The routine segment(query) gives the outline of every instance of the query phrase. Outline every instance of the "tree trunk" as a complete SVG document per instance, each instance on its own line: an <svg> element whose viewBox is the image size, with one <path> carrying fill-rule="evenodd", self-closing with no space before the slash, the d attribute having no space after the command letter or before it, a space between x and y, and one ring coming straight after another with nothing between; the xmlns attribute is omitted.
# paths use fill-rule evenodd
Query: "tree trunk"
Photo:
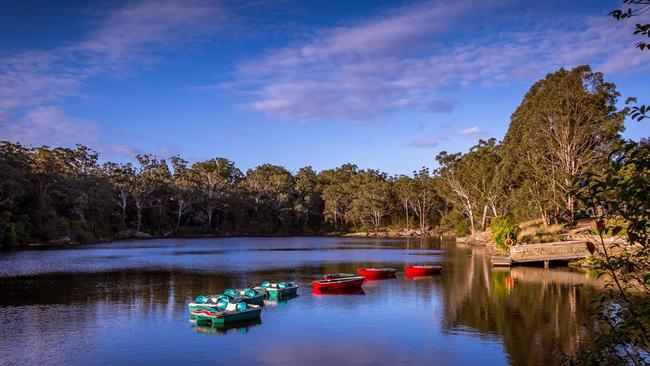
<svg viewBox="0 0 650 366"><path fill-rule="evenodd" d="M476 234L476 228L474 215L471 209L470 209L468 213L468 216L470 220L470 226L471 234L474 235Z"/></svg>
<svg viewBox="0 0 650 366"><path fill-rule="evenodd" d="M484 205L484 207L481 222L481 229L484 230L486 229L486 222L487 218L488 206L486 205Z"/></svg>
<svg viewBox="0 0 650 366"><path fill-rule="evenodd" d="M141 207L138 203L136 206L137 210L137 222L136 231L140 231L142 218L142 212Z"/></svg>
<svg viewBox="0 0 650 366"><path fill-rule="evenodd" d="M405 211L406 225L405 225L407 230L411 229L410 228L409 221L409 216L408 201L405 201L404 204Z"/></svg>
<svg viewBox="0 0 650 366"><path fill-rule="evenodd" d="M183 208L184 204L179 202L177 217L176 227L175 231L178 232L180 224L181 216L182 216Z"/></svg>
<svg viewBox="0 0 650 366"><path fill-rule="evenodd" d="M574 209L575 201L573 196L568 194L566 207L568 216L567 218L569 226L569 227L573 227L574 219Z"/></svg>
<svg viewBox="0 0 650 366"><path fill-rule="evenodd" d="M213 210L211 206L206 212L208 217L208 219L207 228L210 229L212 228L212 226Z"/></svg>

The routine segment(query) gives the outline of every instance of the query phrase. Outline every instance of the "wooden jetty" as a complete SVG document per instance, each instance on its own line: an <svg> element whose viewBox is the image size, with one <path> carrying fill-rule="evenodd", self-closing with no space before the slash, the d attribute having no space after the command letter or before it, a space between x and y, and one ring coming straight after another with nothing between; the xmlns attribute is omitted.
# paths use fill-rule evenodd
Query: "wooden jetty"
<svg viewBox="0 0 650 366"><path fill-rule="evenodd" d="M519 264L536 263L543 263L547 267L551 261L566 261L585 258L591 255L587 241L581 240L569 241L547 243L535 244L527 244L517 245L510 247L508 256L493 256L490 263L494 266L510 266Z"/></svg>

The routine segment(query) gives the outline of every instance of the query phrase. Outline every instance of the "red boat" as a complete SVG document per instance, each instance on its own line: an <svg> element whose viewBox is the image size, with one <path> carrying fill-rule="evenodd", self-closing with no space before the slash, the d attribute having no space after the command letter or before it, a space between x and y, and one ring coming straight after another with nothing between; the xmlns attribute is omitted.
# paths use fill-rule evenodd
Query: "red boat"
<svg viewBox="0 0 650 366"><path fill-rule="evenodd" d="M397 270L392 268L360 268L357 270L359 275L372 278L386 278L395 277Z"/></svg>
<svg viewBox="0 0 650 366"><path fill-rule="evenodd" d="M348 277L332 279L325 279L315 280L311 283L314 290L325 291L338 290L359 287L364 283L364 277L358 276L353 277Z"/></svg>
<svg viewBox="0 0 650 366"><path fill-rule="evenodd" d="M406 275L412 277L423 276L441 273L442 266L405 266Z"/></svg>

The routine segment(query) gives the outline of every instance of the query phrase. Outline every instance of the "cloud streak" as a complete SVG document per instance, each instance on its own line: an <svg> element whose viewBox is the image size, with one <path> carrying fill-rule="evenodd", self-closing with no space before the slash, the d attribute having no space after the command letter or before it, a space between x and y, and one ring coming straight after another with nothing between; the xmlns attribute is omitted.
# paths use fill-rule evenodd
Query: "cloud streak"
<svg viewBox="0 0 650 366"><path fill-rule="evenodd" d="M480 134L483 132L478 126L474 126L474 127L467 128L459 130L457 133L462 136L472 136Z"/></svg>
<svg viewBox="0 0 650 366"><path fill-rule="evenodd" d="M221 86L247 93L250 99L243 107L277 118L289 120L368 120L401 109L414 108L429 112L450 113L456 104L445 95L470 86L506 85L514 80L530 82L558 68L590 63L599 71L618 73L648 69L650 63L645 55L633 49L634 40L628 27L619 26L607 17L578 17L569 19L537 19L531 27L501 24L507 17L491 17L500 7L500 2L455 1L451 2L430 2L394 9L372 19L349 25L322 30L308 41L273 50L259 57L240 64L234 80ZM460 30L467 34L459 40L455 35ZM466 29L471 22L473 29ZM502 29L515 29L508 32Z"/></svg>
<svg viewBox="0 0 650 366"><path fill-rule="evenodd" d="M101 127L94 122L67 116L60 104L68 97L83 97L83 85L95 77L124 77L154 61L157 53L162 49L174 47L182 41L184 45L215 30L224 18L218 3L199 0L178 1L168 0L159 1L143 0L126 3L122 6L103 10L95 14L95 25L87 37L77 42L46 50L31 50L12 55L0 56L0 133L5 138L11 138L36 144L60 144L73 138L83 137L86 141L101 140L90 135L100 135ZM84 126L80 128L86 136L79 136L75 126ZM38 128L44 132L37 133Z"/></svg>

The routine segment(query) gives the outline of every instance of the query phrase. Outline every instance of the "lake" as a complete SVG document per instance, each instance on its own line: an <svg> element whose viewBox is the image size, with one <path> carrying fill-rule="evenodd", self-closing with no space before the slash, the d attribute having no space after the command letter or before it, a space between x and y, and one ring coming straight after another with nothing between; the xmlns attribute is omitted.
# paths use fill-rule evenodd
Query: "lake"
<svg viewBox="0 0 650 366"><path fill-rule="evenodd" d="M406 364L475 365L547 365L560 363L556 348L569 353L592 338L586 311L599 286L593 275L565 268L534 268L492 269L484 248L427 239L377 239L321 237L291 237L283 238L232 238L172 239L118 242L61 249L0 252L0 365L26 364L49 365L211 364L326 365ZM199 294L220 293L226 288L255 286L266 280L281 281L289 279L299 282L299 296L284 302L266 302L260 321L223 328L200 328L188 321L187 303ZM361 267L393 267L401 270L396 279L366 281L360 294L332 295L313 295L309 282L324 273L352 272ZM444 267L442 275L415 279L403 278L404 264L440 264Z"/></svg>

